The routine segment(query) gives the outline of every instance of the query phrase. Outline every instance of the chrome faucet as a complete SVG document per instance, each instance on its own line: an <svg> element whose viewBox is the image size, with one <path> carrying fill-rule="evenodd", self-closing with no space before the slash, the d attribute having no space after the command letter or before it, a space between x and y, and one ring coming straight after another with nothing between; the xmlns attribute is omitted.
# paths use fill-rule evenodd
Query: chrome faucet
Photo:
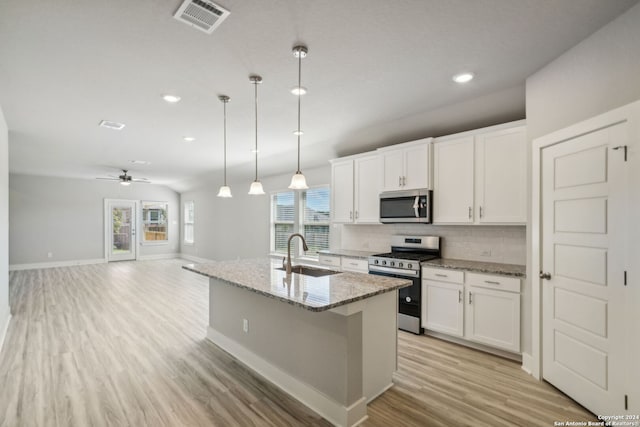
<svg viewBox="0 0 640 427"><path fill-rule="evenodd" d="M290 275L292 271L291 260L291 253L290 255L291 247L291 242L293 238L297 236L301 238L303 245L303 250L306 251L308 250L308 247L304 238L304 236L298 233L294 233L288 238L287 249L286 267L286 271L287 275Z"/></svg>

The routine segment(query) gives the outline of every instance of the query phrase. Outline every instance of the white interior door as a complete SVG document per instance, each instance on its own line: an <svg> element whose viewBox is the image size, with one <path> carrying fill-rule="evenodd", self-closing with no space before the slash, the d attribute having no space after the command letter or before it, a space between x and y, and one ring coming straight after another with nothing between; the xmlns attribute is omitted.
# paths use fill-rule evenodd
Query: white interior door
<svg viewBox="0 0 640 427"><path fill-rule="evenodd" d="M137 202L128 200L105 200L105 238L106 246L105 248L107 260L112 261L135 260L137 247L136 238L137 214Z"/></svg>
<svg viewBox="0 0 640 427"><path fill-rule="evenodd" d="M543 377L594 413L603 415L624 413L625 407L625 377L629 371L629 361L625 350L624 277L627 208L626 203L629 186L625 176L625 159L620 151L613 151L614 147L625 144L626 124L622 123L607 128L585 132L544 149L542 155L542 242L542 267L543 340Z"/></svg>

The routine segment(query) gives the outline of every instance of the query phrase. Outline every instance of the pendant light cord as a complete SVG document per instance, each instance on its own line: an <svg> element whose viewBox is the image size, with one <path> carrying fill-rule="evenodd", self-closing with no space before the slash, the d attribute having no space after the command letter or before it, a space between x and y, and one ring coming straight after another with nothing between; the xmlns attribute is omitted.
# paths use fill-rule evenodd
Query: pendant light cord
<svg viewBox="0 0 640 427"><path fill-rule="evenodd" d="M301 132L300 128L301 118L301 101L302 95L300 92L298 95L298 110L297 143L297 173L301 173L300 166L300 140ZM298 91L300 91L302 87L301 84L301 72L302 52L298 52L298 60L299 64L298 71Z"/></svg>
<svg viewBox="0 0 640 427"><path fill-rule="evenodd" d="M258 181L258 102L257 87L259 82L254 80L255 90L254 98L255 102L255 181Z"/></svg>
<svg viewBox="0 0 640 427"><path fill-rule="evenodd" d="M224 129L223 133L224 137L223 136L224 142L224 185L226 188L227 184L227 143L226 145L227 137L227 130L226 126L227 118L227 114L226 107L228 100L223 100L224 108Z"/></svg>

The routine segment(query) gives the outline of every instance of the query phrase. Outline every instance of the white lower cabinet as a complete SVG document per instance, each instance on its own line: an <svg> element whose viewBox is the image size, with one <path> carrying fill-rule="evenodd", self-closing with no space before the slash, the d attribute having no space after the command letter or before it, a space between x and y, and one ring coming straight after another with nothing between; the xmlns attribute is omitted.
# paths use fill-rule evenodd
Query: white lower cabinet
<svg viewBox="0 0 640 427"><path fill-rule="evenodd" d="M428 280L423 280L423 297L424 303L422 307L423 328L452 335L462 337L464 331L463 327L464 311L463 299L464 289L464 285Z"/></svg>
<svg viewBox="0 0 640 427"><path fill-rule="evenodd" d="M422 285L422 325L425 329L450 335L515 353L520 353L520 282L519 278L465 272L461 271L424 267Z"/></svg>
<svg viewBox="0 0 640 427"><path fill-rule="evenodd" d="M470 340L514 352L520 352L520 293L501 291L472 286L467 289L465 332L465 337Z"/></svg>

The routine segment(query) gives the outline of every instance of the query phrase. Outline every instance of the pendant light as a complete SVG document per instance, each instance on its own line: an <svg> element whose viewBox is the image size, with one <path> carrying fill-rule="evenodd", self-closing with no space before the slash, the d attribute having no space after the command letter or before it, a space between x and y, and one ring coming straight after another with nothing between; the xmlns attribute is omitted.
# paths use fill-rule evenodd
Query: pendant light
<svg viewBox="0 0 640 427"><path fill-rule="evenodd" d="M250 195L265 195L262 184L258 179L258 116L258 112L257 89L258 85L262 83L262 77L253 74L250 78L250 82L254 85L255 89L254 93L255 107L255 146L254 150L255 154L255 180L251 184L250 189L248 193Z"/></svg>
<svg viewBox="0 0 640 427"><path fill-rule="evenodd" d="M227 198L231 198L232 196L230 188L227 184L227 149L226 138L227 134L226 125L226 106L230 99L227 95L220 95L219 100L223 102L224 108L224 133L223 131L224 139L223 137L224 143L224 185L220 187L217 197Z"/></svg>
<svg viewBox="0 0 640 427"><path fill-rule="evenodd" d="M302 45L298 45L293 48L293 54L298 60L298 84L292 91L298 98L298 111L297 130L293 132L297 137L297 170L293 176L290 184L289 189L299 190L308 189L306 179L302 173L300 167L300 138L303 133L300 128L301 106L301 98L306 92L306 88L301 86L301 66L302 58L306 57L308 50L306 46Z"/></svg>

